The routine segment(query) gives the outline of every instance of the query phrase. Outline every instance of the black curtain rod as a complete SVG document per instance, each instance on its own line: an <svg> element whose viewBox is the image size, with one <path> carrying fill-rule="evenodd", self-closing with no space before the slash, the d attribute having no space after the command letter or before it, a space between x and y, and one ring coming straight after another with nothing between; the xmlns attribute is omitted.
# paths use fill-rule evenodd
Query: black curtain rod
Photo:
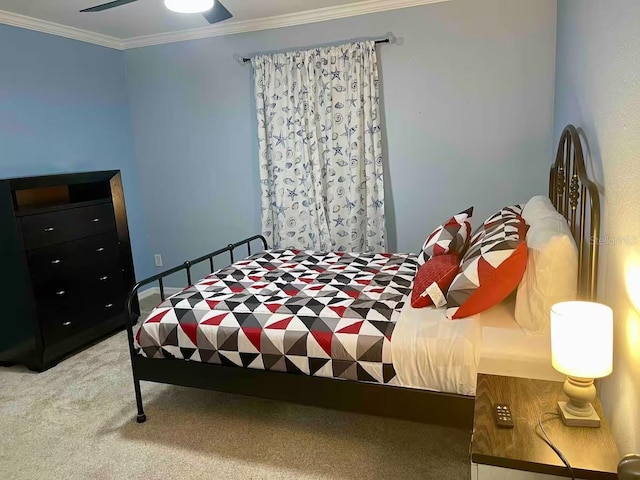
<svg viewBox="0 0 640 480"><path fill-rule="evenodd" d="M387 44L391 42L391 39L389 38L385 38L383 39L375 40L375 42L373 42L377 45L382 44ZM251 60L251 58L243 57L240 59L242 64L246 64L250 62ZM258 55L260 54L255 54Z"/></svg>

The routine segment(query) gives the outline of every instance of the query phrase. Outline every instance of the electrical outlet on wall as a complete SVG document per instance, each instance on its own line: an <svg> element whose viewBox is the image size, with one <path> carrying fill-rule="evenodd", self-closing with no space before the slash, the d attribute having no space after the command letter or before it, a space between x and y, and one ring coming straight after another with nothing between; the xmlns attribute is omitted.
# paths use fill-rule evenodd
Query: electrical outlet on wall
<svg viewBox="0 0 640 480"><path fill-rule="evenodd" d="M155 262L155 266L160 267L164 266L163 265L162 257L161 254L155 254L154 256Z"/></svg>

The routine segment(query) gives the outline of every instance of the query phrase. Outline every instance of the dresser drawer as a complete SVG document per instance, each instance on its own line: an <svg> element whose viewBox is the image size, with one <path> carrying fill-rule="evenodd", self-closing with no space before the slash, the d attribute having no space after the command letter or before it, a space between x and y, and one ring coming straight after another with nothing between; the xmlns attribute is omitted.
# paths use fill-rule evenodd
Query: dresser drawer
<svg viewBox="0 0 640 480"><path fill-rule="evenodd" d="M77 313L86 311L88 305L92 306L96 303L92 299L97 298L100 304L103 299L107 300L115 295L121 295L124 291L123 273L118 265L107 265L95 267L90 271L86 271L81 275L77 272L66 278L51 278L33 283L36 302L38 306L39 313L45 312L50 315L59 312L71 311Z"/></svg>
<svg viewBox="0 0 640 480"><path fill-rule="evenodd" d="M76 333L81 330L81 325L80 320L82 312L82 306L79 298L74 290L73 286L67 282L59 281L55 283L51 282L42 283L36 293L36 301L38 316L44 340L46 345L50 345Z"/></svg>
<svg viewBox="0 0 640 480"><path fill-rule="evenodd" d="M113 293L121 294L124 290L124 282L122 270L116 265L106 265L94 269L84 277L83 282L78 285L78 289L84 298L89 300L95 297L106 298L111 297Z"/></svg>
<svg viewBox="0 0 640 480"><path fill-rule="evenodd" d="M86 314L82 320L83 323L87 328L101 323L106 320L124 312L125 294L118 292L112 291L107 294L91 298L86 306Z"/></svg>
<svg viewBox="0 0 640 480"><path fill-rule="evenodd" d="M92 279L87 279L85 292L83 296L84 310L90 314L86 319L89 323L97 323L118 314L123 312L124 308L124 303L126 292L122 270L110 269L102 269Z"/></svg>
<svg viewBox="0 0 640 480"><path fill-rule="evenodd" d="M122 272L116 266L105 267L84 276L82 283L76 279L67 281L57 279L40 283L36 291L36 299L39 319L45 341L49 346L96 325L123 312L125 292Z"/></svg>
<svg viewBox="0 0 640 480"><path fill-rule="evenodd" d="M94 236L57 245L32 250L28 252L29 269L34 283L40 283L54 278L65 279L71 279L79 277L81 282L87 271L94 271L105 265L119 265L119 247L118 238L115 232L108 233Z"/></svg>
<svg viewBox="0 0 640 480"><path fill-rule="evenodd" d="M52 212L21 217L21 225L25 246L29 250L56 244L115 230L115 220L112 203L104 203L97 205L68 209Z"/></svg>
<svg viewBox="0 0 640 480"><path fill-rule="evenodd" d="M87 328L82 321L82 317L71 315L60 315L49 320L42 324L42 333L45 345L50 346L68 338L82 331Z"/></svg>
<svg viewBox="0 0 640 480"><path fill-rule="evenodd" d="M66 280L56 279L49 281L44 281L34 286L35 300L39 316L42 321L55 316L64 315L68 315L77 313L83 308L79 302L81 292L71 280Z"/></svg>

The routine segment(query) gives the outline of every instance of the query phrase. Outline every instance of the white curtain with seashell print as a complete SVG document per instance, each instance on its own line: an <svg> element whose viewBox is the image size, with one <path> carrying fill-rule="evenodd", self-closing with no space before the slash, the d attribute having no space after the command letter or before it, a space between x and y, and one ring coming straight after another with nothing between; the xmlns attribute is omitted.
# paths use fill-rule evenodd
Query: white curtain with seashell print
<svg viewBox="0 0 640 480"><path fill-rule="evenodd" d="M383 163L377 55L374 42L362 42L352 44L277 54L256 56L252 61L254 73L258 123L262 209L262 232L272 247L320 251L365 252L381 252L385 250Z"/></svg>

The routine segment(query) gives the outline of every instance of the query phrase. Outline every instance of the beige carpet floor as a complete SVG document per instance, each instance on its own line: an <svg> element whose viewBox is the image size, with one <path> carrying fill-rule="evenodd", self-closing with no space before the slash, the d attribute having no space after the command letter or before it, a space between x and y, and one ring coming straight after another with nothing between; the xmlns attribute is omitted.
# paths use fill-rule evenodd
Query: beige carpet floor
<svg viewBox="0 0 640 480"><path fill-rule="evenodd" d="M41 479L296 479L468 479L470 470L468 454L470 433L458 430L180 387L143 383L142 387L148 421L140 425L135 422L135 406L125 331L121 332L41 373L34 373L22 367L0 368L0 478L4 480Z"/></svg>

